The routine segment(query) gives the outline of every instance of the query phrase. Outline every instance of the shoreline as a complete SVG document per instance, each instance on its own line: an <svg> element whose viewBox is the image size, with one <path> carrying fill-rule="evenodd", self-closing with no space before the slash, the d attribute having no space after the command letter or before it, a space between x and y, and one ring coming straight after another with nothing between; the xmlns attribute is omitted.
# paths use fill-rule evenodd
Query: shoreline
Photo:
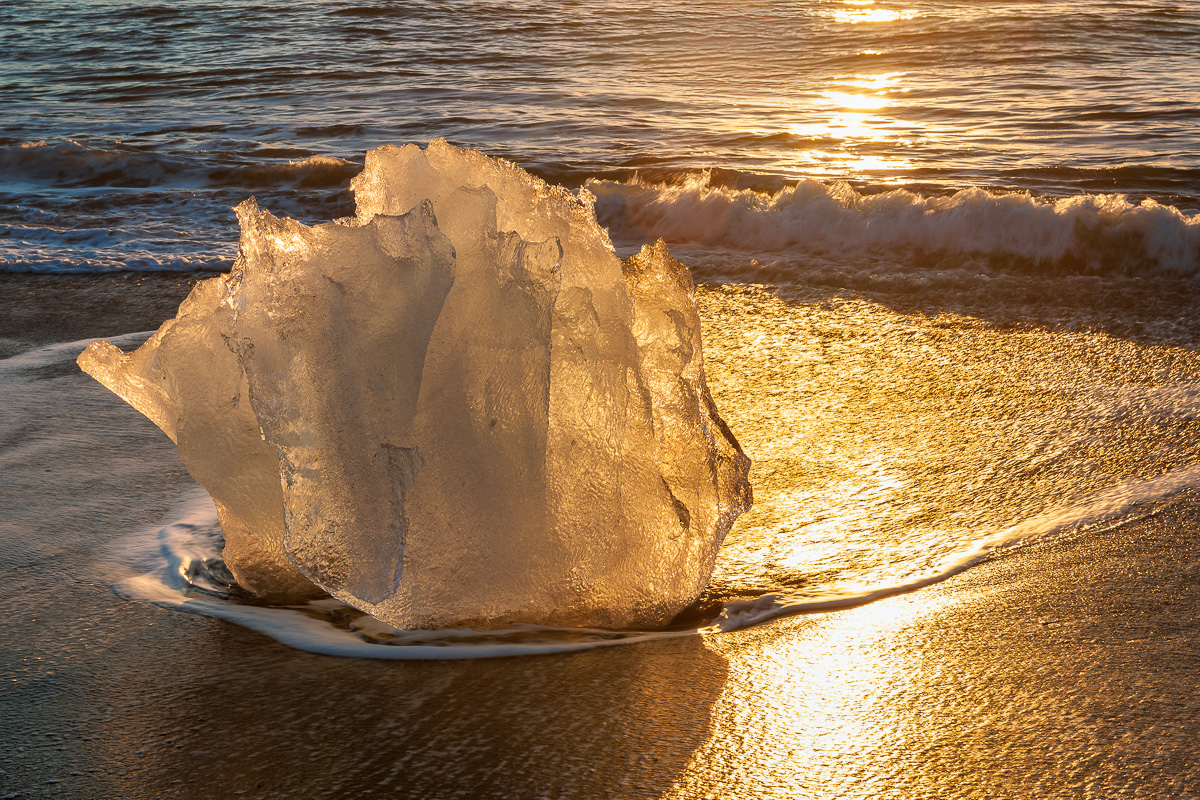
<svg viewBox="0 0 1200 800"><path fill-rule="evenodd" d="M1200 662L1200 490L1186 490L1149 515L1103 531L1058 537L1006 552L934 586L846 610L797 616L729 634L664 641L572 654L462 662L386 662L312 655L232 624L123 600L103 586L63 588L75 602L19 617L9 631L0 679L15 692L0 700L0 734L15 746L0 756L0 784L6 797L212 798L250 787L254 797L533 797L537 796L817 798L828 797L1104 797L1122 794L1187 797L1200 790L1200 699L1193 693ZM108 632L83 649L43 644L70 639L81 602L104 609L88 618ZM403 778L380 779L404 762ZM537 761L520 761L533 747L543 754Z"/></svg>
<svg viewBox="0 0 1200 800"><path fill-rule="evenodd" d="M6 358L26 350L45 345L156 329L166 320L174 317L179 305L198 281L220 274L215 272L129 272L99 274L38 275L22 273L0 273L0 358Z"/></svg>
<svg viewBox="0 0 1200 800"><path fill-rule="evenodd" d="M188 480L171 443L146 420L74 368L48 371L12 392L0 412L0 462L9 485L0 495L0 576L5 629L0 650L0 742L0 797L131 798L285 797L490 798L823 798L1200 796L1200 513L1200 489L1189 489L1117 526L1050 538L1000 553L940 583L849 609L795 616L719 636L688 637L568 654L461 662L395 662L331 657L299 651L231 623L119 598L103 565L128 534L162 522ZM32 320L31 346L158 327L190 289L188 278L172 274L105 279L4 277L6 332Z"/></svg>

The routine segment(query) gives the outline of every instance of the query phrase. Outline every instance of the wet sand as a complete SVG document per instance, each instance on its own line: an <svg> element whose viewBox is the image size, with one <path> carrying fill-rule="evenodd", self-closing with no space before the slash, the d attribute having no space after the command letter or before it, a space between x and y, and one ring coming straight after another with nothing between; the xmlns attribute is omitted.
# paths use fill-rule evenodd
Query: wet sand
<svg viewBox="0 0 1200 800"><path fill-rule="evenodd" d="M129 798L453 798L1200 797L1200 630L1200 492L1184 493L1132 523L1012 550L936 586L843 612L796 617L733 634L652 643L576 654L451 663L353 661L300 652L226 622L163 610L114 596L106 563L123 536L166 520L185 475L170 443L146 420L76 371L54 368L9 391L0 412L0 615L0 797ZM177 276L166 276L180 295L162 299L120 283L6 279L3 328L37 344L156 327L187 290ZM76 315L59 307L66 293L95 299ZM9 299L31 288L35 299L15 311ZM22 320L70 320L24 330Z"/></svg>
<svg viewBox="0 0 1200 800"><path fill-rule="evenodd" d="M789 620L769 630L756 630L708 644L727 658L737 701L715 705L711 740L700 749L677 797L703 796L711 785L719 797L978 797L983 798L1200 797L1200 701L1195 692L1200 671L1200 493L1192 489L1140 520L1106 531L1059 537L1003 554L939 585L845 612Z"/></svg>
<svg viewBox="0 0 1200 800"><path fill-rule="evenodd" d="M17 574L6 564L4 581L21 599L6 599L0 721L0 782L7 797L139 798L284 797L536 798L541 797L1188 797L1200 794L1200 706L1194 690L1200 669L1200 553L1195 534L1200 506L1194 496L1147 520L1114 531L1040 545L996 559L939 586L845 612L797 618L723 637L656 643L570 655L459 663L404 663L342 660L295 651L236 626L122 601L86 575L29 564Z"/></svg>
<svg viewBox="0 0 1200 800"><path fill-rule="evenodd" d="M0 274L0 359L45 344L155 329L165 320L173 317L178 306L196 282L215 273L125 272L106 275L52 275Z"/></svg>

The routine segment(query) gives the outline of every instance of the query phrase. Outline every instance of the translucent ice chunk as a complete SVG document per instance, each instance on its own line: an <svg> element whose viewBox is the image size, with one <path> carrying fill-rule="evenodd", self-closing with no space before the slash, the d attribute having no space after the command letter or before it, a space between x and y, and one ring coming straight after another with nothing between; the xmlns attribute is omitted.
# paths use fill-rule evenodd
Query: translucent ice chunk
<svg viewBox="0 0 1200 800"><path fill-rule="evenodd" d="M80 367L156 423L177 444L182 462L214 498L225 539L224 558L242 587L269 600L296 601L322 594L293 564L284 550L283 496L279 478L279 458L275 449L263 441L248 395L246 378L237 357L225 344L222 329L228 325L232 309L221 301L230 294L230 276L222 276L198 283L172 320L167 321L139 350L126 355L106 341L93 342L78 359Z"/></svg>
<svg viewBox="0 0 1200 800"><path fill-rule="evenodd" d="M384 147L369 153L365 170L354 182L359 217L314 227L276 218L247 201L238 207L242 250L231 274L199 283L178 314L134 354L97 341L80 358L80 366L152 419L178 443L182 461L215 498L227 540L226 561L244 587L272 599L297 599L321 589L399 628L523 621L620 627L661 625L696 598L710 576L717 550L736 517L749 507L748 460L718 414L704 381L700 327L688 271L658 242L622 264L594 217L589 197L546 185L515 166L436 141L427 147Z"/></svg>

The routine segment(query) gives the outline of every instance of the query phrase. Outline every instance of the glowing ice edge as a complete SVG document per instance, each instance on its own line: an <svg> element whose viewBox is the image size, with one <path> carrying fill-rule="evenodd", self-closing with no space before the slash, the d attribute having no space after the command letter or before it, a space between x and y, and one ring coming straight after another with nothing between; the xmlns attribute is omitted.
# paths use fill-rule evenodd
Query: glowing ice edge
<svg viewBox="0 0 1200 800"><path fill-rule="evenodd" d="M704 627L672 631L620 631L523 625L501 630L462 629L400 632L398 644L375 644L295 610L245 605L188 597L186 572L190 555L180 548L180 533L190 528L216 526L216 512L206 492L197 488L187 495L170 524L135 536L132 547L143 564L157 557L153 570L121 581L113 589L120 595L175 610L222 619L261 632L284 644L307 652L346 657L404 660L456 660L573 652L674 638L732 632L793 615L847 609L940 583L978 564L1000 549L1027 543L1085 525L1115 520L1139 504L1158 500L1200 483L1200 463L1146 480L1125 482L1077 503L1056 509L979 540L973 547L952 555L936 570L902 583L871 587L843 588L817 600L772 593L755 599L728 602L714 622ZM471 638L536 632L619 635L624 638L563 643L469 644ZM435 645L419 643L432 638L464 640L462 645Z"/></svg>
<svg viewBox="0 0 1200 800"><path fill-rule="evenodd" d="M90 338L71 342L57 343L35 348L0 360L0 374L8 374L30 369L48 367L67 362L73 362L82 351L96 339ZM116 346L123 347L131 347L139 345L153 335L154 331L143 331L107 337L103 337Z"/></svg>

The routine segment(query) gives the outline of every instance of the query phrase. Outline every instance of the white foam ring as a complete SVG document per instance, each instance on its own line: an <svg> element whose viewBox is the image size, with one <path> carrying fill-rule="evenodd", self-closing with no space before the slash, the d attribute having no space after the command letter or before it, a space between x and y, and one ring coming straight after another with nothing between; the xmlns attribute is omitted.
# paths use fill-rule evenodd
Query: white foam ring
<svg viewBox="0 0 1200 800"><path fill-rule="evenodd" d="M347 629L319 617L325 601L317 601L307 610L239 604L222 598L197 596L193 583L197 564L218 557L216 510L207 494L197 487L185 497L169 525L133 536L120 559L142 571L114 586L118 594L168 608L238 623L297 649L334 656L403 660L457 660L571 652L695 635L716 635L744 629L788 616L850 608L939 583L978 564L996 552L1089 525L1119 520L1137 506L1159 500L1200 483L1200 463L1144 480L1129 481L983 537L971 547L948 557L938 568L892 585L835 587L818 598L773 594L727 603L712 624L686 630L662 631L618 631L518 625L499 630L458 629L399 631L364 617ZM386 644L376 637L385 628Z"/></svg>
<svg viewBox="0 0 1200 800"><path fill-rule="evenodd" d="M862 194L845 182L827 184L807 179L773 194L711 186L705 173L675 185L594 181L587 186L597 197L597 215L618 241L641 241L662 237L677 253L689 246L720 248L742 254L777 256L810 256L851 260L882 258L933 268L960 267L971 260L990 267L1076 272L1179 276L1200 275L1200 214L1189 215L1150 199L1135 204L1122 194L1087 194L1055 199L969 188L948 196L928 196L901 189L874 194Z"/></svg>
<svg viewBox="0 0 1200 800"><path fill-rule="evenodd" d="M898 594L914 591L946 580L980 563L999 550L1028 543L1085 526L1118 520L1139 505L1161 500L1180 491L1200 484L1200 464L1195 464L1148 479L1128 481L1089 496L1078 502L1062 506L980 539L970 548L950 555L939 567L900 583L885 586L851 587L830 591L829 596L820 598L799 598L782 594L770 594L751 600L740 600L727 603L712 628L722 631L738 630L785 616L853 607Z"/></svg>
<svg viewBox="0 0 1200 800"><path fill-rule="evenodd" d="M179 611L226 620L260 632L297 649L334 656L399 660L457 660L570 652L691 635L697 631L616 631L524 625L498 630L455 629L399 631L377 622L375 626L359 624L357 630L376 633L385 628L390 641L386 644L370 641L352 630L346 630L310 612L320 612L328 601L312 602L309 614L297 608L245 605L228 600L195 596L192 579L198 563L215 558L210 532L217 528L216 510L206 492L198 488L189 493L178 508L171 523L131 538L120 558L146 571L118 582L114 588L119 595ZM560 641L567 634L576 640ZM508 637L518 641L496 641Z"/></svg>
<svg viewBox="0 0 1200 800"><path fill-rule="evenodd" d="M0 359L0 374L8 374L50 366L74 360L96 338L91 338L71 342L51 344L20 353L5 359ZM119 347L134 347L139 345L152 335L154 331L145 331L106 337L108 341Z"/></svg>

